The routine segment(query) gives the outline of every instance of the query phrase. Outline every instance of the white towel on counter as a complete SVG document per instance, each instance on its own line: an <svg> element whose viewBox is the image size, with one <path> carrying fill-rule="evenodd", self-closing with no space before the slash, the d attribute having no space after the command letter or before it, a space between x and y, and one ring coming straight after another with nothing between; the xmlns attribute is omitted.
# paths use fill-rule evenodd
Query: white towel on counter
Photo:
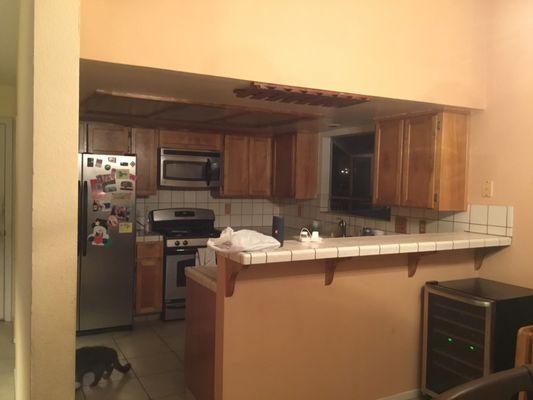
<svg viewBox="0 0 533 400"><path fill-rule="evenodd" d="M232 252L251 251L257 251L273 249L280 247L280 242L274 238L252 230L245 230L233 231L232 227L228 227L222 231L220 237L208 240L207 246L219 251L228 253Z"/></svg>
<svg viewBox="0 0 533 400"><path fill-rule="evenodd" d="M211 248L207 247L209 248L201 248L197 249L195 266L216 266L216 256L215 251Z"/></svg>

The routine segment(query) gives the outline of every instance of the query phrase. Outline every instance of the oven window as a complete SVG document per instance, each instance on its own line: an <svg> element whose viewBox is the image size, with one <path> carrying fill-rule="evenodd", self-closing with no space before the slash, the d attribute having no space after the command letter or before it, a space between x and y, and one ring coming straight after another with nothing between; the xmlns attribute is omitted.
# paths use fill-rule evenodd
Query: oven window
<svg viewBox="0 0 533 400"><path fill-rule="evenodd" d="M165 179L173 180L194 181L206 181L205 171L206 172L206 162L180 161L164 161L163 166L163 174Z"/></svg>

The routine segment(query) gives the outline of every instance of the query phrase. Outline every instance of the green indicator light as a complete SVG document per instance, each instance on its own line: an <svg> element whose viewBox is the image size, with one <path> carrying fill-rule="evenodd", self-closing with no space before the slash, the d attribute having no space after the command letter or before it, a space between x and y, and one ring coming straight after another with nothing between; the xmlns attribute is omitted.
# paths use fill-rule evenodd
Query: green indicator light
<svg viewBox="0 0 533 400"><path fill-rule="evenodd" d="M449 343L454 343L454 339L450 337L448 337L447 340Z"/></svg>
<svg viewBox="0 0 533 400"><path fill-rule="evenodd" d="M469 345L469 350L471 351L475 351L476 350L475 346L471 345Z"/></svg>

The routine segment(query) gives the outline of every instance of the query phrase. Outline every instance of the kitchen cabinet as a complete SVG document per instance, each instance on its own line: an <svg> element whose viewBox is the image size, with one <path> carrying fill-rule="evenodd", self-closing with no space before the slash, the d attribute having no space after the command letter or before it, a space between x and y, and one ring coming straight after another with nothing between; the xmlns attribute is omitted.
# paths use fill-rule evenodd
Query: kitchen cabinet
<svg viewBox="0 0 533 400"><path fill-rule="evenodd" d="M276 197L288 197L298 199L311 199L317 197L318 179L318 161L319 139L318 134L314 133L301 132L297 133L279 135L274 137L273 164L273 195Z"/></svg>
<svg viewBox="0 0 533 400"><path fill-rule="evenodd" d="M401 184L402 162L403 140L403 120L387 120L379 123L376 129L375 137L374 182L374 203L378 205L384 205L399 204L401 200Z"/></svg>
<svg viewBox="0 0 533 400"><path fill-rule="evenodd" d="M137 173L136 186L136 195L139 197L147 197L157 193L157 161L158 135L156 131L152 129L132 128L132 135L134 146L133 153L137 155L136 168Z"/></svg>
<svg viewBox="0 0 533 400"><path fill-rule="evenodd" d="M226 135L224 140L223 165L223 180L221 194L226 197L241 197L245 196L250 197L270 197L272 192L272 139L266 136L252 135Z"/></svg>
<svg viewBox="0 0 533 400"><path fill-rule="evenodd" d="M251 196L256 196L267 197L271 196L272 190L272 140L270 137L250 136L249 141L249 173L248 184L249 182L248 193Z"/></svg>
<svg viewBox="0 0 533 400"><path fill-rule="evenodd" d="M161 130L159 133L159 143L161 147L168 148L182 149L201 150L221 151L222 149L223 135L216 133L206 133L182 131Z"/></svg>
<svg viewBox="0 0 533 400"><path fill-rule="evenodd" d="M374 181L374 203L381 205L394 205L433 209L443 211L458 211L466 209L466 183L468 143L467 138L467 126L468 118L466 114L456 112L444 111L435 113L383 120L377 122L375 148Z"/></svg>
<svg viewBox="0 0 533 400"><path fill-rule="evenodd" d="M79 153L83 153L87 152L87 123L85 122L80 121L79 123L78 142L79 146L78 147L78 151Z"/></svg>
<svg viewBox="0 0 533 400"><path fill-rule="evenodd" d="M163 268L163 241L156 241L154 242L139 242L136 246L137 251L136 266L135 303L135 314L138 315L162 312Z"/></svg>
<svg viewBox="0 0 533 400"><path fill-rule="evenodd" d="M117 125L91 122L87 127L87 150L89 153L100 154L129 154L132 152L131 137L130 129L126 127Z"/></svg>
<svg viewBox="0 0 533 400"><path fill-rule="evenodd" d="M225 135L224 141L223 164L223 180L221 190L221 194L225 196L248 196L249 172L248 168L249 164L249 137L245 135Z"/></svg>

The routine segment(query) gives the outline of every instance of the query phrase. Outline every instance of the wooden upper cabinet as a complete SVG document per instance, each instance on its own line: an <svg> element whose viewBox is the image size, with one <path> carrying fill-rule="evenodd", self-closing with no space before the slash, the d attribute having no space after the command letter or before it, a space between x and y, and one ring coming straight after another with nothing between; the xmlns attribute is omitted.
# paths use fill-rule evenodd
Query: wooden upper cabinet
<svg viewBox="0 0 533 400"><path fill-rule="evenodd" d="M465 210L467 205L466 190L468 139L468 115L457 112L446 111L437 113L379 121L376 130L376 155L374 169L374 204L395 205L433 209L443 211L458 211Z"/></svg>
<svg viewBox="0 0 533 400"><path fill-rule="evenodd" d="M267 197L271 195L272 191L272 139L268 137L249 136L249 188L248 193L252 196L260 196Z"/></svg>
<svg viewBox="0 0 533 400"><path fill-rule="evenodd" d="M373 192L374 204L383 205L399 204L401 200L401 176L402 160L403 138L403 120L388 120L377 123L375 138L375 156L374 161Z"/></svg>
<svg viewBox="0 0 533 400"><path fill-rule="evenodd" d="M279 135L274 138L273 155L274 159L273 166L273 195L276 197L294 197L295 193L295 162L296 158L295 154L296 150L296 134L286 134L284 135Z"/></svg>
<svg viewBox="0 0 533 400"><path fill-rule="evenodd" d="M412 207L433 208L435 192L434 190L435 166L435 151L437 120L437 115L427 115L405 119L402 178L403 182L402 187L402 196L401 205Z"/></svg>
<svg viewBox="0 0 533 400"><path fill-rule="evenodd" d="M133 142L134 146L133 153L135 153L137 157L136 164L136 172L137 176L136 183L136 195L140 197L146 197L157 193L157 160L158 138L157 131L150 129L134 128L132 131Z"/></svg>
<svg viewBox="0 0 533 400"><path fill-rule="evenodd" d="M319 136L315 133L295 133L279 135L274 138L274 144L273 193L275 197L290 197L298 199L311 199L317 197L318 183L318 162Z"/></svg>
<svg viewBox="0 0 533 400"><path fill-rule="evenodd" d="M180 131L161 130L159 134L159 141L160 147L183 149L200 150L205 150L222 151L223 135L215 133L203 133Z"/></svg>
<svg viewBox="0 0 533 400"><path fill-rule="evenodd" d="M79 130L78 141L79 139L78 146L78 152L80 153L84 153L88 151L87 148L87 123L85 122L80 121L79 124Z"/></svg>
<svg viewBox="0 0 533 400"><path fill-rule="evenodd" d="M444 112L439 115L437 121L436 153L435 166L435 180L434 185L435 191L434 208L444 211L449 211L466 210L467 206L467 178L468 156L468 115L459 113Z"/></svg>
<svg viewBox="0 0 533 400"><path fill-rule="evenodd" d="M87 151L96 154L127 154L131 153L131 138L129 128L112 124L94 123L88 123L87 130Z"/></svg>
<svg viewBox="0 0 533 400"><path fill-rule="evenodd" d="M249 168L249 137L244 135L225 135L224 143L223 166L223 175L222 194L226 196L244 196L248 195L249 176L248 166Z"/></svg>

